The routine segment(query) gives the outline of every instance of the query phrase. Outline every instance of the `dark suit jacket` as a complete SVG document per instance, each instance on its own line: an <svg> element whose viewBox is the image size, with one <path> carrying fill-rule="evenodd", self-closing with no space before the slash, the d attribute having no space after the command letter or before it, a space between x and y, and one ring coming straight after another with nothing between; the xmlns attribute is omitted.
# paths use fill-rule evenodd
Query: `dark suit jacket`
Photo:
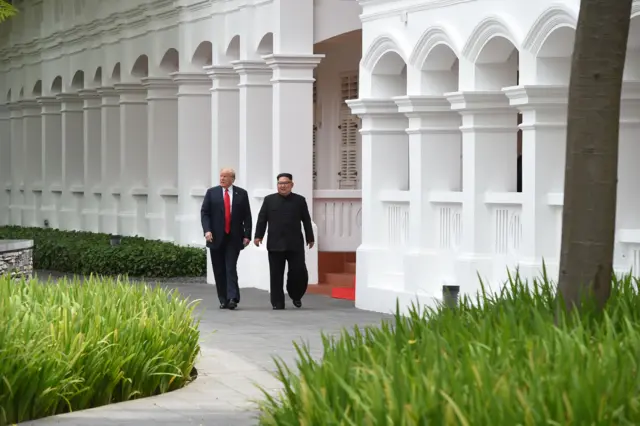
<svg viewBox="0 0 640 426"><path fill-rule="evenodd" d="M305 198L299 194L291 193L285 197L277 193L265 196L257 221L255 238L263 239L268 225L269 235L267 241L267 251L304 251L305 242L303 238L301 227L302 222L307 243L314 241L311 218Z"/></svg>
<svg viewBox="0 0 640 426"><path fill-rule="evenodd" d="M215 249L219 248L225 234L225 215L223 191L219 185L208 189L204 198L201 209L201 221L204 235L208 232L212 232L213 238L213 243L207 242L207 246ZM231 228L229 237L231 245L239 250L244 249L243 238L251 239L252 229L252 219L250 205L247 191L239 187L233 186L233 194L231 210Z"/></svg>

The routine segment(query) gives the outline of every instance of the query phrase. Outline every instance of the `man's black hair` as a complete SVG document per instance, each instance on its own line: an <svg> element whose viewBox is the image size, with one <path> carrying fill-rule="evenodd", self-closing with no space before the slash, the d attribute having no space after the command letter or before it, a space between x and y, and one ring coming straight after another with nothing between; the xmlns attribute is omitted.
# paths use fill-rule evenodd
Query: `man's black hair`
<svg viewBox="0 0 640 426"><path fill-rule="evenodd" d="M281 173L277 175L277 180L279 181L280 178L283 177L290 179L288 180L293 180L292 174L288 173Z"/></svg>

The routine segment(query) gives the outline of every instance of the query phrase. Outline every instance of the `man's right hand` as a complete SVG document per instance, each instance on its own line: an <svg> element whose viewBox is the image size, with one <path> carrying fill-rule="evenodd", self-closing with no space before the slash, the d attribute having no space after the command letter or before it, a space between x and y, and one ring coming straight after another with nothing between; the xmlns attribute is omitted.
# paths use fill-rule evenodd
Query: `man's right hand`
<svg viewBox="0 0 640 426"><path fill-rule="evenodd" d="M213 242L213 236L211 232L206 232L205 234L205 238L207 242Z"/></svg>
<svg viewBox="0 0 640 426"><path fill-rule="evenodd" d="M262 242L262 238L256 238L254 241L254 243L258 248Z"/></svg>

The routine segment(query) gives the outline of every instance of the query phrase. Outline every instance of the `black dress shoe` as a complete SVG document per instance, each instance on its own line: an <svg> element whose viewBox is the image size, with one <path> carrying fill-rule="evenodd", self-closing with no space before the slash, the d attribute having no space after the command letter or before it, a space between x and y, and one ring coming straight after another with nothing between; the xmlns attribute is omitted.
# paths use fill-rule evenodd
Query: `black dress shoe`
<svg viewBox="0 0 640 426"><path fill-rule="evenodd" d="M276 305L272 306L273 310L283 310L286 308L283 306L274 306Z"/></svg>
<svg viewBox="0 0 640 426"><path fill-rule="evenodd" d="M233 310L235 310L237 306L237 302L233 299L228 302L228 309Z"/></svg>
<svg viewBox="0 0 640 426"><path fill-rule="evenodd" d="M219 307L221 309L227 309L228 307L229 306L225 303L221 303Z"/></svg>
<svg viewBox="0 0 640 426"><path fill-rule="evenodd" d="M293 300L293 305L297 308L301 308L302 305L301 300Z"/></svg>

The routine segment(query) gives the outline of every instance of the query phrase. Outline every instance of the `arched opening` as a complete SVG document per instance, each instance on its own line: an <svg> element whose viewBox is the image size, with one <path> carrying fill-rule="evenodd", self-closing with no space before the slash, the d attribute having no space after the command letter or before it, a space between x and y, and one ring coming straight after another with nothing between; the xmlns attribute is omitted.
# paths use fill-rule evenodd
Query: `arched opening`
<svg viewBox="0 0 640 426"><path fill-rule="evenodd" d="M371 96L375 98L389 98L397 96L403 96L407 94L407 67L403 58L396 51L388 51L382 55L373 68L371 78Z"/></svg>
<svg viewBox="0 0 640 426"><path fill-rule="evenodd" d="M33 97L37 97L42 96L42 81L40 80L38 80L35 84L32 90L32 95Z"/></svg>
<svg viewBox="0 0 640 426"><path fill-rule="evenodd" d="M240 59L240 42L241 40L239 35L235 35L229 43L225 52L225 56L228 62L236 61Z"/></svg>
<svg viewBox="0 0 640 426"><path fill-rule="evenodd" d="M169 48L164 54L159 65L160 70L165 73L168 74L179 71L179 54L177 50L173 48Z"/></svg>
<svg viewBox="0 0 640 426"><path fill-rule="evenodd" d="M7 92L6 98L6 102L9 103L12 101L12 97L11 99L12 94L12 90L10 88Z"/></svg>
<svg viewBox="0 0 640 426"><path fill-rule="evenodd" d="M552 32L546 39L540 49L536 58L537 62L536 67L536 80L537 84L552 85L568 85L571 68L571 61L575 38L575 30L570 27L561 27Z"/></svg>
<svg viewBox="0 0 640 426"><path fill-rule="evenodd" d="M102 85L102 67L98 67L94 73L93 84L98 87Z"/></svg>
<svg viewBox="0 0 640 426"><path fill-rule="evenodd" d="M458 91L459 81L459 62L457 57L453 50L446 44L438 44L429 52L421 68L420 94L440 96L445 93Z"/></svg>
<svg viewBox="0 0 640 426"><path fill-rule="evenodd" d="M259 55L267 55L273 53L273 33L269 32L264 35L257 46L256 51Z"/></svg>
<svg viewBox="0 0 640 426"><path fill-rule="evenodd" d="M115 83L117 83L121 81L121 65L119 61L118 63L116 63L112 71L111 76L111 80Z"/></svg>
<svg viewBox="0 0 640 426"><path fill-rule="evenodd" d="M71 87L75 90L80 90L84 88L85 83L84 78L84 73L82 70L78 70L74 75L72 79Z"/></svg>
<svg viewBox="0 0 640 426"><path fill-rule="evenodd" d="M58 77L55 77L52 83L51 89L51 93L55 95L61 93L62 89L62 77L60 76L56 76Z"/></svg>
<svg viewBox="0 0 640 426"><path fill-rule="evenodd" d="M198 67L203 67L212 65L213 49L212 43L208 41L204 41L199 44L194 53L192 57L192 64Z"/></svg>
<svg viewBox="0 0 640 426"><path fill-rule="evenodd" d="M138 78L144 78L148 76L148 55L140 55L136 60L132 68L131 73L132 76Z"/></svg>

